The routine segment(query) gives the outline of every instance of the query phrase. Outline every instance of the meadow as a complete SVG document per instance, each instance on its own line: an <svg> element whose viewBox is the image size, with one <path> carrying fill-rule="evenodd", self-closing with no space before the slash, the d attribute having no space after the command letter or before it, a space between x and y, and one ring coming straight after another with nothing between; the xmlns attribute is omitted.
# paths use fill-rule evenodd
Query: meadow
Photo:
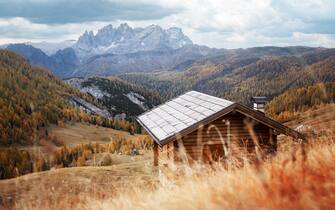
<svg viewBox="0 0 335 210"><path fill-rule="evenodd" d="M229 167L225 167L220 163L209 166L200 163L191 165L185 164L175 165L171 163L168 167L155 168L152 164L152 151L148 148L140 151L140 155L132 156L128 154L104 152L92 155L97 158L106 154L111 155L111 166L100 166L96 164L80 167L64 168L35 173L0 181L0 188L1 202L4 208L25 209L182 209L326 209L332 209L335 204L335 155L334 120L326 120L322 122L320 116L327 116L334 111L333 107L320 107L319 109L300 114L302 121L294 122L298 124L303 123L307 127L317 122L316 134L306 142L296 142L289 138L283 137L279 138L279 148L276 156L269 158L257 157L256 161L251 163L246 159L243 168L233 162ZM292 121L291 126L295 126Z"/></svg>

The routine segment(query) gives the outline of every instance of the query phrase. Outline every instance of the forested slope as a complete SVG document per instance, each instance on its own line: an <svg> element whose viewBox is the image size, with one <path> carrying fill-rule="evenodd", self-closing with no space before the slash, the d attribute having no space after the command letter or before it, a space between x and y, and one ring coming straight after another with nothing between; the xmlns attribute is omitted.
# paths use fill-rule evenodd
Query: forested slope
<svg viewBox="0 0 335 210"><path fill-rule="evenodd" d="M278 52L261 56L257 56L257 50L248 54L239 52L235 55L210 58L196 63L182 71L169 71L146 74L142 73L136 73L120 75L121 78L134 83L142 85L148 88L158 90L165 100L192 89L246 104L250 102L251 97L257 95L263 95L272 98L290 89L308 86L324 82L335 82L335 50L319 48L311 51L305 50L298 51L296 54L282 53Z"/></svg>
<svg viewBox="0 0 335 210"><path fill-rule="evenodd" d="M319 105L326 104L334 103L335 99L335 83L317 83L319 84L299 88L295 89L291 89L276 97L272 101L267 104L266 109L267 114L273 118L277 119L281 121L287 121L295 118L298 113L308 110Z"/></svg>
<svg viewBox="0 0 335 210"><path fill-rule="evenodd" d="M62 121L88 119L87 114L69 105L68 100L68 96L76 96L92 103L95 103L93 98L74 89L67 85L47 71L43 69L31 66L27 61L20 56L7 50L0 50L0 131L0 144L4 145L8 145L16 143L21 144L31 144L37 142L39 139L38 133L45 133L47 136L47 126L51 123L56 124Z"/></svg>

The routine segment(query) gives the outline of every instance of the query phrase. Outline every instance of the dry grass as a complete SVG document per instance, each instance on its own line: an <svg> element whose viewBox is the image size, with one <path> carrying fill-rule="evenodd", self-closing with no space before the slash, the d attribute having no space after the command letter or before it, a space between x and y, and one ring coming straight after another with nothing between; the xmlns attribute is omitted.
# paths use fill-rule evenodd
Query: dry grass
<svg viewBox="0 0 335 210"><path fill-rule="evenodd" d="M157 209L272 209L333 209L335 205L335 156L334 119L326 109L316 112L307 113L303 123L314 127L319 131L326 129L330 131L307 144L289 143L280 144L280 150L274 158L258 162L252 165L247 164L242 168L231 167L229 171L218 165L211 167L200 165L183 165L179 167L163 168L160 177L164 182L157 183L158 173L152 166L152 160L151 153L146 156L133 158L129 156L119 156L115 154L112 157L112 163L117 165L105 167L82 167L62 169L28 175L13 179L0 181L0 194L3 198L12 198L11 204L18 209ZM292 122L292 128L303 121ZM331 114L335 110L331 108Z"/></svg>
<svg viewBox="0 0 335 210"><path fill-rule="evenodd" d="M4 180L0 180L0 209L4 208L25 209L70 209L75 208L80 209L87 208L89 199L96 199L98 200L110 198L126 191L130 191L134 188L151 189L155 187L158 183L157 176L157 171L154 170L151 163L152 155L150 151L141 151L141 155L137 156L117 155L111 155L113 165L104 167L79 167L65 168L42 172L34 173L11 179Z"/></svg>
<svg viewBox="0 0 335 210"><path fill-rule="evenodd" d="M56 138L62 140L66 146L72 146L80 144L90 143L109 143L110 138L117 139L121 137L127 139L135 139L139 136L145 136L143 135L132 135L128 132L107 128L102 127L88 124L81 123L77 123L73 125L67 124L64 128L57 126L52 126L49 133L52 135L56 136Z"/></svg>
<svg viewBox="0 0 335 210"><path fill-rule="evenodd" d="M152 167L151 154L147 153L143 158L120 160L118 165L107 167L81 167L62 169L46 172L32 174L13 179L1 181L0 193L4 195L4 188L7 196L11 194L18 196L13 198L16 209L137 209L272 209L332 209L335 204L335 147L335 142L329 139L325 141L317 141L304 146L297 144L289 151L280 153L274 158L240 168L233 168L228 171L217 165L213 167L198 165L178 167L177 170L166 171L173 175L166 178L166 182L157 183L157 174ZM130 158L130 156L121 156Z"/></svg>
<svg viewBox="0 0 335 210"><path fill-rule="evenodd" d="M49 142L43 141L36 145L16 145L15 147L21 150L24 150L35 153L49 154L54 151L54 149L60 148L64 146L69 147L85 144L91 143L93 144L97 143L102 144L109 144L112 138L114 140L125 139L137 141L140 139L146 138L148 136L138 134L132 135L128 132L93 125L89 124L81 123L77 123L73 124L66 124L62 127L54 125L49 126L49 136L52 137L51 144ZM9 149L6 147L0 147L0 149Z"/></svg>
<svg viewBox="0 0 335 210"><path fill-rule="evenodd" d="M224 170L220 167L210 168L196 168L188 169L188 173L170 180L170 182L153 191L143 192L140 188L134 191L109 200L99 201L93 199L87 208L98 209L273 209L332 209L335 204L335 155L335 144L329 141L321 143L314 143L305 147L299 147L296 151L285 153L281 153L273 159L258 164L245 166L244 168L228 171Z"/></svg>

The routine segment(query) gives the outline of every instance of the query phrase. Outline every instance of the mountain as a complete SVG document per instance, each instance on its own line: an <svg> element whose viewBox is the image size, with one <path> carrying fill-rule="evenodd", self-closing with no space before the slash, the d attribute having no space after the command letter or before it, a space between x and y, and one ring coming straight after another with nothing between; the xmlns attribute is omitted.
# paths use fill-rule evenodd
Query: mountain
<svg viewBox="0 0 335 210"><path fill-rule="evenodd" d="M216 56L207 57L199 59L181 70L176 70L151 73L131 73L119 75L119 77L132 83L139 84L149 89L158 91L165 101L188 90L194 89L203 92L246 104L250 103L250 97L257 95L263 95L273 97L278 95L289 89L302 87L316 84L322 82L335 82L335 49L300 47L264 47L262 48L253 48L245 49L227 50L220 55Z"/></svg>
<svg viewBox="0 0 335 210"><path fill-rule="evenodd" d="M23 44L34 46L33 47L40 49L46 54L49 56L50 56L56 53L57 51L72 47L76 42L76 40L64 40L66 41L56 42L48 42L44 41L40 42L27 42Z"/></svg>
<svg viewBox="0 0 335 210"><path fill-rule="evenodd" d="M99 30L95 35L92 31L86 31L78 40L73 47L77 54L81 59L90 57L94 55L109 53L114 54L126 54L140 52L150 51L167 48L168 49L177 49L187 45L193 45L192 41L186 36L185 36L180 28L173 27L165 30L155 24L144 28L131 28L128 24L124 23L115 29L112 25L108 25Z"/></svg>
<svg viewBox="0 0 335 210"><path fill-rule="evenodd" d="M27 59L33 64L49 69L55 74L60 77L65 77L71 74L74 69L79 65L79 61L76 55L74 50L71 48L67 48L57 51L54 55L50 56L46 54L40 49L34 47L30 45L22 44L10 44L6 48L17 53L23 56Z"/></svg>
<svg viewBox="0 0 335 210"><path fill-rule="evenodd" d="M25 144L38 144L40 138L47 138L47 133L48 125L53 124L57 124L61 122L72 121L74 122L89 119L90 116L76 108L71 103L71 99L79 99L95 107L98 105L94 98L75 89L67 85L47 71L37 67L31 66L27 60L20 56L7 50L0 50L0 131L0 145Z"/></svg>
<svg viewBox="0 0 335 210"><path fill-rule="evenodd" d="M45 42L35 43L31 42L24 44L11 44L2 46L18 53L27 58L32 64L47 68L61 78L77 77L84 76L106 76L128 72L141 71L149 71L164 70L184 67L190 65L196 60L205 56L213 55L222 50L213 49L203 46L194 45L190 39L184 34L181 29L175 27L164 29L156 25L152 25L142 28L132 28L128 24L124 23L115 28L111 24L102 28L95 34L91 31L86 31L75 43L71 40L58 43L51 43Z"/></svg>
<svg viewBox="0 0 335 210"><path fill-rule="evenodd" d="M28 45L20 44L10 44L6 47L24 56L33 64L47 68L61 78L121 75L132 73L149 73L147 79L157 80L156 76L164 75L166 78L159 81L173 85L173 92L166 88L162 96L168 98L181 93L185 90L192 88L225 97L232 95L236 96L234 100L246 101L250 94L242 96L239 92L242 86L237 86L242 84L248 86L256 82L255 78L264 76L267 80L276 75L285 84L283 88L267 94L276 94L289 87L283 80L290 81L294 84L290 77L285 78L286 71L291 71L295 64L300 69L304 69L308 65L316 63L333 55L335 49L317 48L297 46L287 47L258 47L243 49L216 49L194 44L180 29L175 27L164 29L156 25L152 25L142 28L133 28L125 23L117 27L108 25L98 30L96 34L91 31L86 31L71 47L59 50L54 54L48 55L41 50ZM259 89L251 94L266 94L266 91ZM221 88L218 92L212 90L213 85ZM133 75L128 75L126 79L132 80ZM149 86L151 84L143 84L139 82L138 84ZM282 72L283 74L277 74L276 71Z"/></svg>
<svg viewBox="0 0 335 210"><path fill-rule="evenodd" d="M85 61L73 72L72 76L106 76L134 72L148 72L175 69L179 69L191 65L196 61L206 56L215 55L223 50L217 50L202 46L194 45L189 45L176 49L160 49L149 51L132 53L130 54L105 54L93 56L89 58Z"/></svg>
<svg viewBox="0 0 335 210"><path fill-rule="evenodd" d="M157 93L153 91L149 91L142 87L137 85L133 85L129 83L118 78L113 77L105 78L93 77L91 78L73 78L66 80L67 83L83 92L91 95L95 97L100 104L107 108L110 113L113 113L114 116L132 117L136 116L153 107L161 103L161 99Z"/></svg>

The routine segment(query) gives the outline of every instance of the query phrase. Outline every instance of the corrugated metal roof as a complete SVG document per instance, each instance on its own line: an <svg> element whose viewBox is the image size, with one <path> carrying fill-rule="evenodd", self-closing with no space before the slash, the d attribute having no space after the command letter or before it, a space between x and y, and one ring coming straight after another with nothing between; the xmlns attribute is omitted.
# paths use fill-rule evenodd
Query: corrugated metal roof
<svg viewBox="0 0 335 210"><path fill-rule="evenodd" d="M149 132L156 138L156 140L161 142L170 137L208 117L226 108L235 103L230 101L216 97L205 94L195 91L190 91L155 108L139 116L138 120L147 130Z"/></svg>

